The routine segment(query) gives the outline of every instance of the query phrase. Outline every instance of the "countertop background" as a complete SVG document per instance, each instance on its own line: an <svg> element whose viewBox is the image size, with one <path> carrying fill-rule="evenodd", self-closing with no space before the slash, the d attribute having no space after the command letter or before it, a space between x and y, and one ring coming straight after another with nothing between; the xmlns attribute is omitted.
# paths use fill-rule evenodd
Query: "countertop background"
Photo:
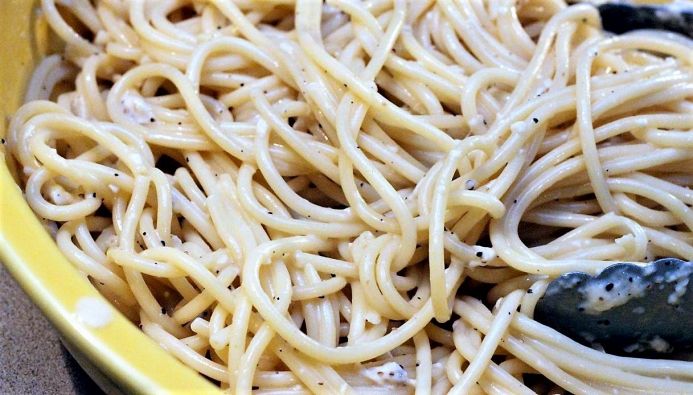
<svg viewBox="0 0 693 395"><path fill-rule="evenodd" d="M63 395L78 394L104 394L79 366L60 342L57 332L27 296L0 262L0 394L6 395L25 394L59 394Z"/></svg>

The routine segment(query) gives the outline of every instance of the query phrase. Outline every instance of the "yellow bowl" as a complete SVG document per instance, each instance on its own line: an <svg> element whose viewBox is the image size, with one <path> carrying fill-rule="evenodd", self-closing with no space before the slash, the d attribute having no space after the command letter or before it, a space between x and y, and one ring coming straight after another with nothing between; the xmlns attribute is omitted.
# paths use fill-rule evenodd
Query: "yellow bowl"
<svg viewBox="0 0 693 395"><path fill-rule="evenodd" d="M218 389L202 377L172 357L111 306L75 268L66 260L26 203L8 168L5 158L5 148L3 144L0 148L0 259L30 297L40 308L60 333L66 346L97 383L109 393L221 393ZM48 26L37 16L35 2L26 0L0 0L0 31L4 32L0 50L0 115L4 121L0 123L0 136L4 137L7 127L7 119L21 103L27 81L35 64L47 50L49 43ZM113 318L105 327L94 328L80 322L75 315L76 302L83 297L101 298L111 311Z"/></svg>

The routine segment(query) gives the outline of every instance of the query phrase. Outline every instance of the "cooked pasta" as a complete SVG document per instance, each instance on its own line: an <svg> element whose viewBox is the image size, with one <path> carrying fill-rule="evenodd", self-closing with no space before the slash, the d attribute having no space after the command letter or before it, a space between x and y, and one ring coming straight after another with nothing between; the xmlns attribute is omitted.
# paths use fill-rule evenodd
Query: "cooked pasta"
<svg viewBox="0 0 693 395"><path fill-rule="evenodd" d="M41 0L41 15L66 46L37 67L26 93L26 103L12 119L6 144L27 200L69 260L113 304L172 355L232 393L519 393L566 391L573 393L683 393L693 386L693 363L614 356L583 346L532 319L534 306L550 279L569 271L597 272L614 262L647 262L663 256L693 260L693 101L692 42L664 33L640 32L615 37L601 30L598 12L589 5L568 6L560 0L369 0L237 0Z"/></svg>

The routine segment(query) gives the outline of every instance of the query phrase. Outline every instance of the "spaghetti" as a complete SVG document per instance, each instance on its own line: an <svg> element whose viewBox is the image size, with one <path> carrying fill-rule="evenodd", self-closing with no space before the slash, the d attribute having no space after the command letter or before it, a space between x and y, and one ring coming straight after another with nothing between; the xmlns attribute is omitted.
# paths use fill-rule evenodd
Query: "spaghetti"
<svg viewBox="0 0 693 395"><path fill-rule="evenodd" d="M693 260L693 192L693 59L690 41L649 31L613 37L602 32L597 10L585 5L567 7L562 1L344 0L190 1L42 0L42 16L65 43L64 52L47 57L34 72L23 106L12 119L7 143L29 204L52 233L64 254L108 299L172 355L233 393L392 393L536 393L562 389L574 393L628 392L666 393L691 391L693 363L613 356L585 347L532 320L533 307L551 278L568 271L597 272L615 261L647 262L663 256Z"/></svg>

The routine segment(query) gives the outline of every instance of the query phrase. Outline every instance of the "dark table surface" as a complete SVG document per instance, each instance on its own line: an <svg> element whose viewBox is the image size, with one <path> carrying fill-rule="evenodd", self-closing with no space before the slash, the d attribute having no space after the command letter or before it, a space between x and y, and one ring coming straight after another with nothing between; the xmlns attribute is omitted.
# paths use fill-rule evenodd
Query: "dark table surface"
<svg viewBox="0 0 693 395"><path fill-rule="evenodd" d="M103 394L96 385L79 366L63 346L56 331L18 285L4 267L0 263L0 394L6 395L23 394L59 394L63 395L78 394Z"/></svg>

